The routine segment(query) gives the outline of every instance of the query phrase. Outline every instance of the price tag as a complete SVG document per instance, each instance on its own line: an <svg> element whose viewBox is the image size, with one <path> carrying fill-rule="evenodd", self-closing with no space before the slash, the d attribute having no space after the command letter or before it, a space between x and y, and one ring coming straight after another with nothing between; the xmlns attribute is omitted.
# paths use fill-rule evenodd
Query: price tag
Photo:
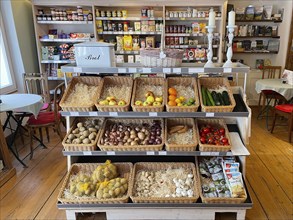
<svg viewBox="0 0 293 220"><path fill-rule="evenodd" d="M171 73L171 68L163 68L163 73Z"/></svg>
<svg viewBox="0 0 293 220"><path fill-rule="evenodd" d="M107 151L107 155L115 155L115 151Z"/></svg>
<svg viewBox="0 0 293 220"><path fill-rule="evenodd" d="M74 68L74 72L79 72L77 73L82 72L82 68L78 67L74 67L73 70Z"/></svg>
<svg viewBox="0 0 293 220"><path fill-rule="evenodd" d="M181 68L173 68L173 73L181 74Z"/></svg>
<svg viewBox="0 0 293 220"><path fill-rule="evenodd" d="M152 117L157 117L157 112L149 112L149 116Z"/></svg>
<svg viewBox="0 0 293 220"><path fill-rule="evenodd" d="M143 68L143 71L141 72L146 73L151 73L151 68Z"/></svg>
<svg viewBox="0 0 293 220"><path fill-rule="evenodd" d="M214 117L214 113L212 112L207 112L206 115L206 117Z"/></svg>
<svg viewBox="0 0 293 220"><path fill-rule="evenodd" d="M232 68L224 68L224 72L227 73L232 72Z"/></svg>
<svg viewBox="0 0 293 220"><path fill-rule="evenodd" d="M79 113L77 112L71 112L70 115L73 116L79 116Z"/></svg>
<svg viewBox="0 0 293 220"><path fill-rule="evenodd" d="M178 45L176 45L175 48L180 48L180 46Z"/></svg>
<svg viewBox="0 0 293 220"><path fill-rule="evenodd" d="M219 156L219 153L221 152L201 152L200 155L203 156Z"/></svg>
<svg viewBox="0 0 293 220"><path fill-rule="evenodd" d="M85 151L84 150L83 155L88 156L92 155L92 152L90 151Z"/></svg>
<svg viewBox="0 0 293 220"><path fill-rule="evenodd" d="M129 68L129 73L136 73L137 72L136 68Z"/></svg>
<svg viewBox="0 0 293 220"><path fill-rule="evenodd" d="M118 68L118 73L126 73L127 71L127 69L125 68Z"/></svg>
<svg viewBox="0 0 293 220"><path fill-rule="evenodd" d="M146 155L155 155L155 152L153 151L148 151L147 150Z"/></svg>
<svg viewBox="0 0 293 220"><path fill-rule="evenodd" d="M186 18L182 17L184 18L180 18L180 20L186 20Z"/></svg>
<svg viewBox="0 0 293 220"><path fill-rule="evenodd" d="M167 152L165 151L159 151L159 155L167 155Z"/></svg>
<svg viewBox="0 0 293 220"><path fill-rule="evenodd" d="M113 117L117 117L118 116L118 112L109 112L109 116Z"/></svg>
<svg viewBox="0 0 293 220"><path fill-rule="evenodd" d="M97 116L97 112L88 112L89 114L89 116Z"/></svg>
<svg viewBox="0 0 293 220"><path fill-rule="evenodd" d="M202 46L201 45L197 45L197 48L201 48Z"/></svg>
<svg viewBox="0 0 293 220"><path fill-rule="evenodd" d="M204 68L198 68L198 73L204 73Z"/></svg>

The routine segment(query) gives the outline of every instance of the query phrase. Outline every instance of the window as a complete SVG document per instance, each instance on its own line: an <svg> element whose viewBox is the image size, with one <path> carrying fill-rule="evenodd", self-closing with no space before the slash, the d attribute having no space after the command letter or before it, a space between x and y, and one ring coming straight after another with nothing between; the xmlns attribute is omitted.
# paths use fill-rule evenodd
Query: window
<svg viewBox="0 0 293 220"><path fill-rule="evenodd" d="M1 12L0 17L0 94L3 94L10 93L16 90L16 84L14 79L13 70L11 65L9 53L6 39L5 34L3 22Z"/></svg>

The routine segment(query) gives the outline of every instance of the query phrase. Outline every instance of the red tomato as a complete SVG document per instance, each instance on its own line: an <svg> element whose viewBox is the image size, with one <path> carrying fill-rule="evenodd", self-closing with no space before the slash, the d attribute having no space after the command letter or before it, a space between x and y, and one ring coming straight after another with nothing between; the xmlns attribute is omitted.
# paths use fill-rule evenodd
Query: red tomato
<svg viewBox="0 0 293 220"><path fill-rule="evenodd" d="M214 142L214 140L211 136L208 140L209 145L210 144L213 144Z"/></svg>
<svg viewBox="0 0 293 220"><path fill-rule="evenodd" d="M203 130L204 133L206 134L210 133L210 128L205 127Z"/></svg>
<svg viewBox="0 0 293 220"><path fill-rule="evenodd" d="M224 128L220 128L219 131L219 132L221 135L225 135L225 129Z"/></svg>
<svg viewBox="0 0 293 220"><path fill-rule="evenodd" d="M224 143L228 143L228 139L224 137L225 138L222 138L221 142L222 140L222 143L226 144Z"/></svg>
<svg viewBox="0 0 293 220"><path fill-rule="evenodd" d="M206 138L205 137L201 137L200 139L201 143L206 143Z"/></svg>

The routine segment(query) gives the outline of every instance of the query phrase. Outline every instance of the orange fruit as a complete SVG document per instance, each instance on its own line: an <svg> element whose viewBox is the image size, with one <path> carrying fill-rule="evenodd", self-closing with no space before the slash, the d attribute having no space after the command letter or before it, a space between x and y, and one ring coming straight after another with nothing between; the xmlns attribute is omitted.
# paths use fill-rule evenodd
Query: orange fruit
<svg viewBox="0 0 293 220"><path fill-rule="evenodd" d="M168 105L173 106L177 106L177 103L174 101L170 101L169 100Z"/></svg>
<svg viewBox="0 0 293 220"><path fill-rule="evenodd" d="M171 88L168 89L169 95L173 95L176 96L177 94L177 93L176 89L171 87Z"/></svg>
<svg viewBox="0 0 293 220"><path fill-rule="evenodd" d="M176 100L176 96L172 95L169 95L169 101L175 101Z"/></svg>

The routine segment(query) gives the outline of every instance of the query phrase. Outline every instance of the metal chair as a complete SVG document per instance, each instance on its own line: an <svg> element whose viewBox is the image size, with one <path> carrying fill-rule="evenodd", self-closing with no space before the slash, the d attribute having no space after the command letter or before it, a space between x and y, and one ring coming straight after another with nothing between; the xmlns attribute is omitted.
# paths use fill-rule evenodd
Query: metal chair
<svg viewBox="0 0 293 220"><path fill-rule="evenodd" d="M33 115L29 117L29 120L27 121L27 125L29 133L30 139L30 147L31 151L30 158L31 160L33 157L33 133L34 129L39 129L52 127L58 134L62 142L63 138L63 137L61 133L60 125L61 119L61 115L59 112L60 108L59 104L64 93L65 87L64 81L56 87L54 91L53 110L50 111L40 112L36 119ZM47 133L47 138L49 142L49 137Z"/></svg>
<svg viewBox="0 0 293 220"><path fill-rule="evenodd" d="M285 104L283 105L279 105L275 106L274 117L273 123L271 131L272 134L273 132L277 116L278 115L282 116L288 119L289 124L288 139L289 143L291 143L291 137L293 126L293 104Z"/></svg>

